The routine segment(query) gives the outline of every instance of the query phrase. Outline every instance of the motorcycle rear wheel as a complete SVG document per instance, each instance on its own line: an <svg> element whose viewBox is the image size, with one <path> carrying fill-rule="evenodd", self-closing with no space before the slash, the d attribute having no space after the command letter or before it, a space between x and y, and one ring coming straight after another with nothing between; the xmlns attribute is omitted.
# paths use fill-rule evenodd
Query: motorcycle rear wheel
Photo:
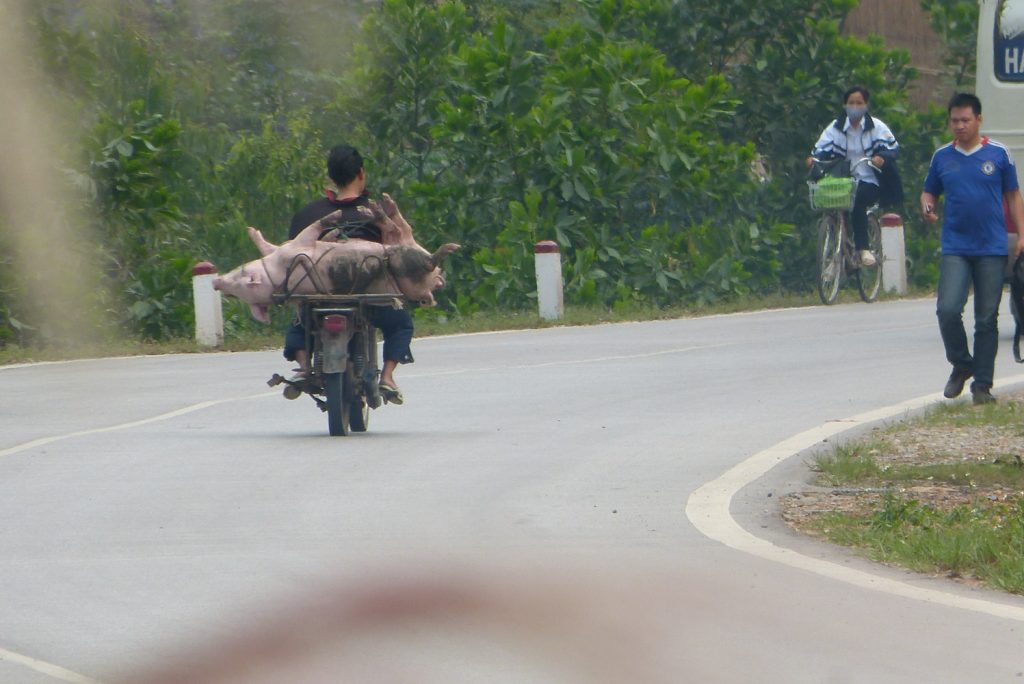
<svg viewBox="0 0 1024 684"><path fill-rule="evenodd" d="M330 436L347 436L350 430L351 402L350 380L347 373L324 373L323 377L325 390L329 430Z"/></svg>

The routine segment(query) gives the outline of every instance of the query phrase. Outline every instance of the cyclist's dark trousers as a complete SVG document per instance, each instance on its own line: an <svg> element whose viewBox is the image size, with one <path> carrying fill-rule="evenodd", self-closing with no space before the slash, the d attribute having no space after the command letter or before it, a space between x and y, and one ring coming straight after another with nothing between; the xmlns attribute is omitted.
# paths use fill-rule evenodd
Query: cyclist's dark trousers
<svg viewBox="0 0 1024 684"><path fill-rule="evenodd" d="M880 190L878 185L862 181L857 184L855 199L851 214L854 236L855 247L858 251L869 249L868 227L866 210L878 202Z"/></svg>
<svg viewBox="0 0 1024 684"><path fill-rule="evenodd" d="M372 323L381 333L383 340L383 361L395 361L402 364L414 362L410 347L414 331L412 317L407 309L396 309L384 306L372 306L367 308L367 316ZM295 361L295 352L305 346L305 329L296 322L291 325L286 334L284 355L287 360Z"/></svg>

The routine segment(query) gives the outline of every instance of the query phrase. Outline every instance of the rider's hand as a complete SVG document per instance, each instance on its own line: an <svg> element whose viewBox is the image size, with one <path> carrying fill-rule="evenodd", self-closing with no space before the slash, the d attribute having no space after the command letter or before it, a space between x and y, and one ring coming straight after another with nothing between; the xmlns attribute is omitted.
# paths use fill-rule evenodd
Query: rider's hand
<svg viewBox="0 0 1024 684"><path fill-rule="evenodd" d="M878 155L872 156L872 162L875 166L879 168L883 167L885 163L885 159Z"/></svg>

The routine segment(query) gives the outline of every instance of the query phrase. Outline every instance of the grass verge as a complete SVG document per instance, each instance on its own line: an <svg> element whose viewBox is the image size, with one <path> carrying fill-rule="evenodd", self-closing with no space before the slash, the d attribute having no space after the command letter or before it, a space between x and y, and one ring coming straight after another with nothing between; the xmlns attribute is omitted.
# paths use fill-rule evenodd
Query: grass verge
<svg viewBox="0 0 1024 684"><path fill-rule="evenodd" d="M561 321L548 321L540 318L536 311L486 311L464 316L449 315L437 310L425 309L417 310L415 318L416 336L421 337L454 334L635 321L672 319L708 315L805 306L818 303L814 296L779 295L770 297L751 298L713 305L668 307L634 306L616 308L568 306ZM147 341L118 338L99 344L56 343L27 345L11 344L0 346L0 366L18 363L134 355L210 352L209 348L199 346L190 338L155 341ZM280 348L288 318L287 310L277 311L273 325L256 330L247 327L236 331L226 330L225 342L217 351L250 351ZM235 301L225 305L236 306L243 316L245 309Z"/></svg>
<svg viewBox="0 0 1024 684"><path fill-rule="evenodd" d="M871 436L818 456L811 465L819 489L798 493L784 501L784 517L795 529L852 548L872 559L924 573L940 574L1024 595L1024 427L1021 423L1024 393L1003 396L996 405L976 407L965 401L946 403L907 423L875 431Z"/></svg>

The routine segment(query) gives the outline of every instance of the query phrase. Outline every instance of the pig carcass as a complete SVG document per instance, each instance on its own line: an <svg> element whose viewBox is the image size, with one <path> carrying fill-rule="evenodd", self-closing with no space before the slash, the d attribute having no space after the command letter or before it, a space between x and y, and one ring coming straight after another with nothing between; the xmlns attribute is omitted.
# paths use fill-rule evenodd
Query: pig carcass
<svg viewBox="0 0 1024 684"><path fill-rule="evenodd" d="M248 228L249 235L262 256L214 279L213 288L228 296L233 296L249 304L253 317L268 323L272 294L394 294L425 306L435 305L433 291L445 285L440 265L445 257L460 248L456 243L445 244L432 254L415 242L411 229L392 199L386 193L380 202L371 202L369 207L360 207L360 212L381 229L383 243L339 237L339 222L343 219L341 210L328 215L304 229L295 239L276 245L268 242L257 228Z"/></svg>

